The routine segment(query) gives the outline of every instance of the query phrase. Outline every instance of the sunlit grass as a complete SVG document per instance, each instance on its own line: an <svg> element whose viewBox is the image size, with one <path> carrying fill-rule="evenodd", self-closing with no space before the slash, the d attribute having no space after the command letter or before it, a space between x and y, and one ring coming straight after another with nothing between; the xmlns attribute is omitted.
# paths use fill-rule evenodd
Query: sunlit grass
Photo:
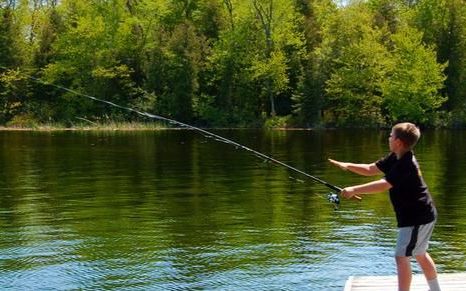
<svg viewBox="0 0 466 291"><path fill-rule="evenodd" d="M108 121L104 122L80 122L71 124L55 123L53 122L40 124L28 125L27 126L19 125L1 126L0 130L9 130L13 131L30 130L38 131L73 130L126 130L130 131L139 130L161 130L165 129L174 128L167 125L161 123L155 122L125 122Z"/></svg>

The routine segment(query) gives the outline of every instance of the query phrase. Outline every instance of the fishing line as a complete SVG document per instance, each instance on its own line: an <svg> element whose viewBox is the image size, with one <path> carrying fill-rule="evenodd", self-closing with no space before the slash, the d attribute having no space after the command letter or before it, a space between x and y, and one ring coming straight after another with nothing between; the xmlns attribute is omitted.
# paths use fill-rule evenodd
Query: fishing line
<svg viewBox="0 0 466 291"><path fill-rule="evenodd" d="M327 196L328 201L334 204L335 208L340 204L340 199L338 195L342 190L342 188L331 184L319 178L309 174L303 171L255 150L224 137L198 127L193 126L176 120L153 114L117 104L113 102L95 97L63 86L47 82L38 78L19 72L18 73L39 83L51 86L76 95L80 96L115 107L132 112L142 116L163 121L173 125L175 125L200 132L204 137L213 139L219 142L225 143L233 146L237 149L241 149L251 153L261 159L275 163L298 173L312 180L317 183L324 185L330 189L337 192L337 193L331 192ZM9 69L0 65L0 67L9 70ZM316 193L320 198L322 196ZM359 199L361 198L357 197L355 198Z"/></svg>

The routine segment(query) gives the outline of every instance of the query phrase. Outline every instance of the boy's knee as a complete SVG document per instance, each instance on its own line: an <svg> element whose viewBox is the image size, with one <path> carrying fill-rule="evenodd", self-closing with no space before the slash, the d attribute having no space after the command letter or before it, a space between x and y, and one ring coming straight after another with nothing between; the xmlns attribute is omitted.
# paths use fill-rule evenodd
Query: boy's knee
<svg viewBox="0 0 466 291"><path fill-rule="evenodd" d="M409 264L410 262L410 257L402 256L395 256L395 258L397 265L402 265Z"/></svg>
<svg viewBox="0 0 466 291"><path fill-rule="evenodd" d="M426 253L420 254L415 256L415 259L419 262L421 262L429 260L430 258L427 252Z"/></svg>

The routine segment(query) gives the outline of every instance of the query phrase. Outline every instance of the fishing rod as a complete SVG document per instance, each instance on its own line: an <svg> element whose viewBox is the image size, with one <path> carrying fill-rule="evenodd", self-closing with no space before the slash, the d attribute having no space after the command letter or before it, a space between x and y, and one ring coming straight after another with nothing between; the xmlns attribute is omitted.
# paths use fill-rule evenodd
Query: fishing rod
<svg viewBox="0 0 466 291"><path fill-rule="evenodd" d="M241 144L232 140L198 127L194 126L172 119L158 115L153 114L117 104L107 100L102 99L71 89L62 86L47 82L43 80L26 74L19 73L26 77L37 82L54 87L73 94L80 96L118 108L133 112L142 116L167 122L172 125L176 125L185 128L197 131L201 133L206 137L211 138L217 141L232 145L238 148L251 153L260 158L274 163L296 172L312 180L317 183L321 184L336 192L330 192L327 196L328 201L334 204L335 208L340 204L340 199L338 195L342 190L342 188L329 183L319 178L287 164ZM354 196L355 199L361 200L360 196ZM0 65L1 68L6 68Z"/></svg>

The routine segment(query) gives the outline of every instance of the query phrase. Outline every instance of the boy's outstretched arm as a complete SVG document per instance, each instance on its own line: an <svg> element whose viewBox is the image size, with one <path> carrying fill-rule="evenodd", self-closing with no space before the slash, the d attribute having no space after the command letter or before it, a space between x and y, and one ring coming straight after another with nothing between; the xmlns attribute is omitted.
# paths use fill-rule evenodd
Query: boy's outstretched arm
<svg viewBox="0 0 466 291"><path fill-rule="evenodd" d="M368 164L359 164L344 162L337 161L332 159L328 159L330 163L337 166L346 171L350 171L357 174L365 176L371 176L383 174L374 163Z"/></svg>
<svg viewBox="0 0 466 291"><path fill-rule="evenodd" d="M384 179L380 179L380 180L375 181L364 184L354 186L346 187L342 190L341 194L346 198L350 198L356 195L361 194L370 194L383 192L390 189L392 185Z"/></svg>

